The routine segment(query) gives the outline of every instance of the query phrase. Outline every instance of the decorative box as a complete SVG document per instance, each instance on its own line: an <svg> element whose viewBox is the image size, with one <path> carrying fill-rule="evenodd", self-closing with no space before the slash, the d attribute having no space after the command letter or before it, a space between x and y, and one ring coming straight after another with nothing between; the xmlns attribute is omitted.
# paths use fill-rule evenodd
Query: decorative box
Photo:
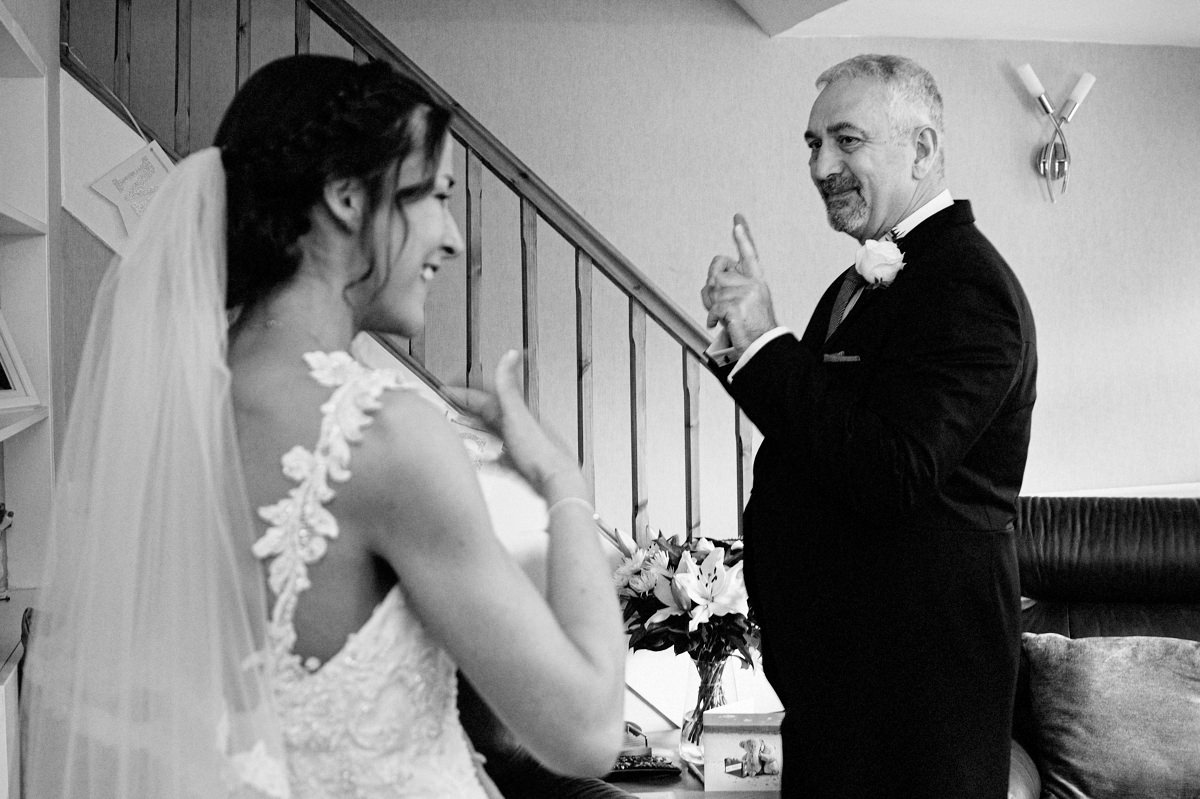
<svg viewBox="0 0 1200 799"><path fill-rule="evenodd" d="M720 712L720 708L705 712L703 736L705 792L737 791L746 792L777 792L781 789L782 753L780 726L784 711L768 713L738 713Z"/></svg>

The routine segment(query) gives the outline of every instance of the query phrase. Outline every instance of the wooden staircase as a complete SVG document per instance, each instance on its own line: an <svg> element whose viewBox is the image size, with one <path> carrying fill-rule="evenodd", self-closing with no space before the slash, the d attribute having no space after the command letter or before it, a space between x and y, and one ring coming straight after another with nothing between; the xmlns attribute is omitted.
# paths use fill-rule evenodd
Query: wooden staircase
<svg viewBox="0 0 1200 799"><path fill-rule="evenodd" d="M652 525L668 532L722 538L740 537L740 512L736 528L701 530L701 442L726 465L716 485L705 486L704 496L736 497L736 509L742 508L750 480L751 426L710 375L702 354L709 341L705 331L654 286L648 278L473 117L344 0L296 0L289 20L255 18L250 0L238 0L225 23L233 37L233 62L221 76L193 68L194 14L191 0L175 0L173 18L165 18L167 3L137 6L130 0L60 0L61 65L121 117L177 159L209 142L197 128L215 129L216 120L193 117L193 98L199 95L197 81L225 81L229 88L222 109L256 65L288 53L275 52L254 33L286 22L294 29L294 52L320 52L391 63L456 112L452 130L465 191L460 217L466 242L465 277L455 303L461 330L443 342L433 330L409 340L377 335L380 343L437 391L445 381L475 384L486 381L484 324L487 293L482 290L485 274L494 274L483 233L497 224L492 218L485 227L484 185L498 181L518 204L520 293L519 326L526 355L525 391L528 404L538 413L552 375L543 365L542 344L549 328L565 324L557 312L553 321L539 313L539 290L549 276L539 239L561 238L573 252L574 309L574 443L581 465L611 523L629 530ZM618 346L627 352L629 433L627 471L613 491L596 475L596 385L593 365L596 348ZM649 428L675 427L682 452L682 520L659 513L651 521L650 471L654 465ZM678 350L677 414L652 412L649 401L648 346L651 334ZM173 36L175 51L171 114L164 114L164 90L150 91L131 77L131 64L162 60L164 25ZM627 312L623 325L596 324L596 295L613 287L622 295ZM728 439L700 428L702 392L729 413ZM158 14L159 20L135 20L137 14ZM655 390L661 390L661 375L654 374ZM611 507L622 508L615 519Z"/></svg>

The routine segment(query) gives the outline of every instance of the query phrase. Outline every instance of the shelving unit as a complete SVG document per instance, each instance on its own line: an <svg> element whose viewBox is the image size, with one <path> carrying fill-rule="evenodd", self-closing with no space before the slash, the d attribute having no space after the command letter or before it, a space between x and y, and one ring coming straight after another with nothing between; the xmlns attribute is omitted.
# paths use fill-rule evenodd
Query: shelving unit
<svg viewBox="0 0 1200 799"><path fill-rule="evenodd" d="M45 64L4 1L0 0L0 310L38 401L34 406L0 410L0 489L5 506L14 512L13 526L7 531L9 582L26 590L11 590L12 599L0 604L0 799L20 796L20 755L16 669L23 653L19 641L20 612L32 602L37 555L48 524L53 470L53 440L51 432L48 210L48 102Z"/></svg>
<svg viewBox="0 0 1200 799"><path fill-rule="evenodd" d="M50 296L48 158L48 90L45 63L9 9L9 0L0 0L0 310L38 401L33 407L0 410L0 446L3 454L0 476L3 502L14 512L13 527L8 531L9 577L12 586L35 587L38 553L48 525L53 468L53 442L50 417L51 397Z"/></svg>

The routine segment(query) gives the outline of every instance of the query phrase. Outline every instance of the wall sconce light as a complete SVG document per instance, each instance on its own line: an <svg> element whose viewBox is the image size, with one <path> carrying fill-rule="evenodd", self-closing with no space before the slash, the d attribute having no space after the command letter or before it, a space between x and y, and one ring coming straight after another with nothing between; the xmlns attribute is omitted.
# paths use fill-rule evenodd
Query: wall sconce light
<svg viewBox="0 0 1200 799"><path fill-rule="evenodd" d="M1051 201L1055 202L1053 183L1061 180L1060 195L1066 192L1070 155L1062 126L1070 121L1095 82L1095 77L1090 73L1084 73L1076 84L1058 117L1031 65L1027 63L1018 68L1018 73L1025 87L1049 117L1055 129L1049 141L1040 149L1035 157L1035 168L1045 180Z"/></svg>

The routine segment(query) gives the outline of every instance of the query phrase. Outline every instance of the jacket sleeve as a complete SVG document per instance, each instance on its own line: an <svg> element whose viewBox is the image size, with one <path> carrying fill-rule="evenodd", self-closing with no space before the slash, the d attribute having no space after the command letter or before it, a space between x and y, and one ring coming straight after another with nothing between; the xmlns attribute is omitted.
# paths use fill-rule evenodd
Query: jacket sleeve
<svg viewBox="0 0 1200 799"><path fill-rule="evenodd" d="M786 336L769 344L732 379L729 390L777 454L797 464L801 476L831 496L852 497L850 511L868 518L894 519L940 488L998 414L1021 372L1026 350L1022 326L1023 300L997 269L958 269L950 280L921 280L914 274L899 296L886 331L873 331L860 363L836 368L862 369L858 380L846 380L823 362L819 348ZM860 490L837 490L851 484ZM901 292L899 283L886 291Z"/></svg>

